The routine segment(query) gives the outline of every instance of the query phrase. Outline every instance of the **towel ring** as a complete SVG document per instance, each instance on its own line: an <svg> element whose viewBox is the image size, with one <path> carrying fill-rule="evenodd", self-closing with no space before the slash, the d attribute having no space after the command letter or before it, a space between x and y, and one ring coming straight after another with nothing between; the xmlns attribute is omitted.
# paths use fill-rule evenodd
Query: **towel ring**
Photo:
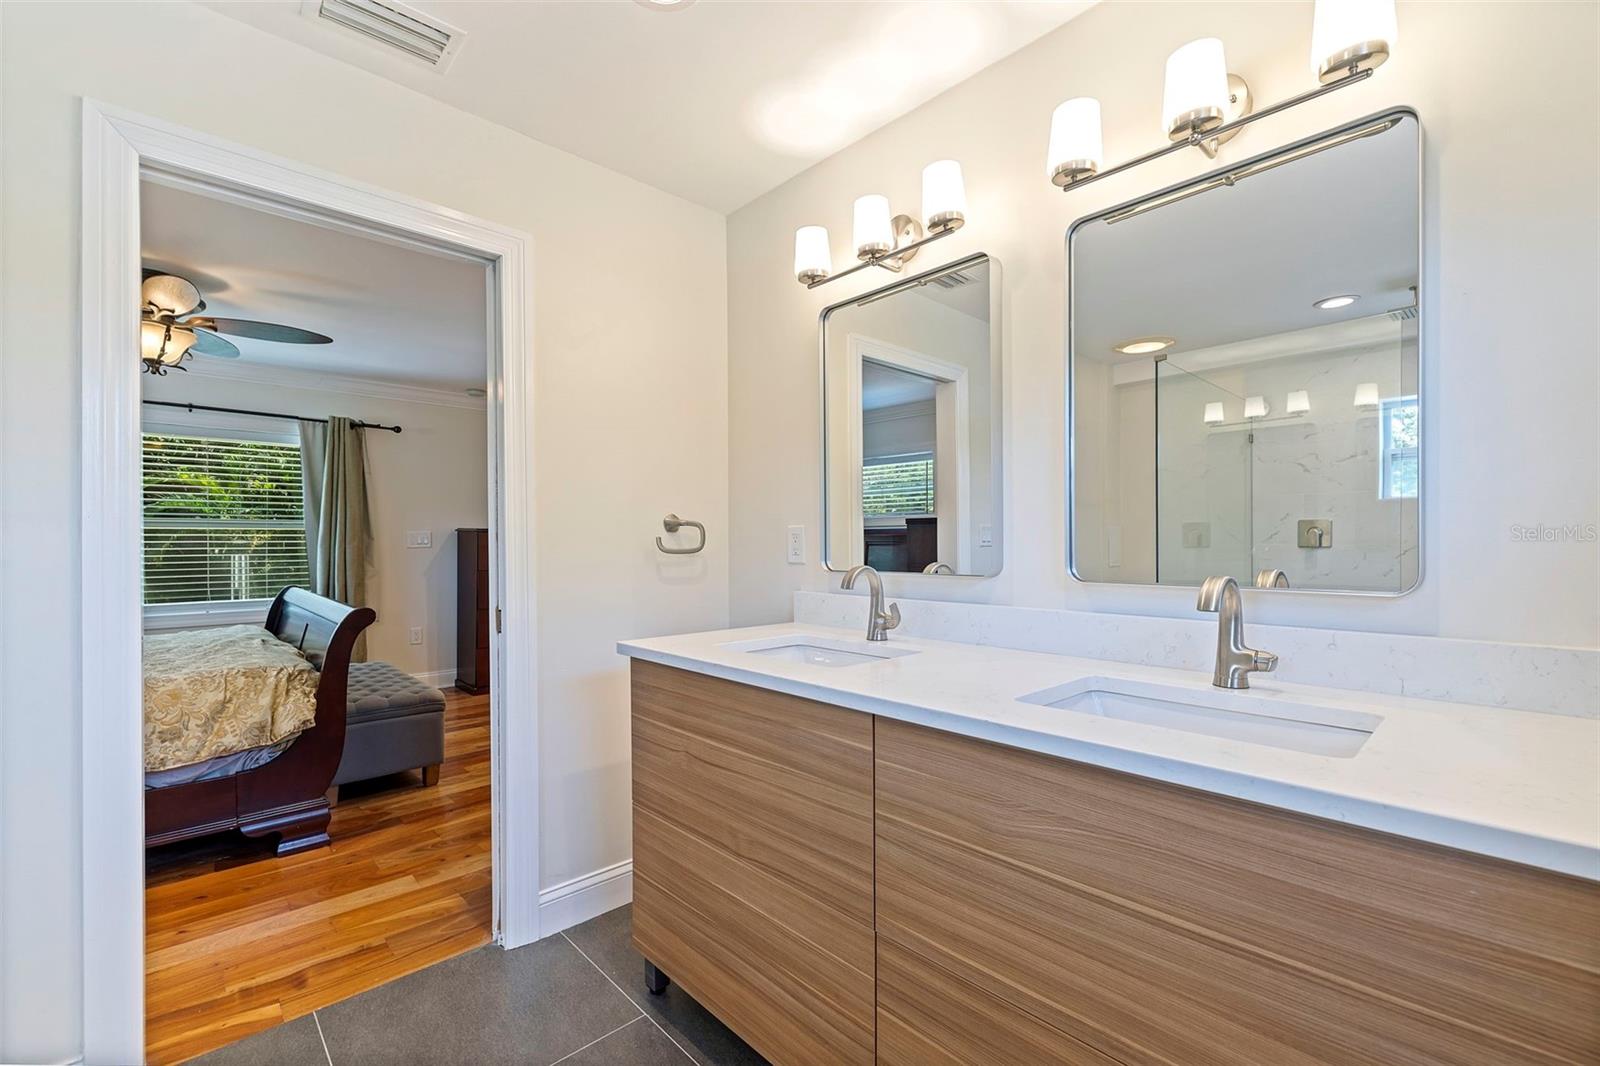
<svg viewBox="0 0 1600 1066"><path fill-rule="evenodd" d="M667 514L661 523L667 533L676 533L681 528L686 526L697 530L699 534L699 543L690 548L675 548L667 546L659 535L655 539L656 547L664 553L678 555L694 554L703 550L706 544L706 535L705 526L700 522L681 519L676 514Z"/></svg>

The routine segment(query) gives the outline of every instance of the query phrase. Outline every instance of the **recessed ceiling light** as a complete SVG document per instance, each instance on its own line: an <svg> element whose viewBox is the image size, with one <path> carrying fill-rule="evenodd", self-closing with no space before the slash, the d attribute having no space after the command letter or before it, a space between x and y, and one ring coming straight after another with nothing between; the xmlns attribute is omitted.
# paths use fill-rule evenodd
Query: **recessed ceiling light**
<svg viewBox="0 0 1600 1066"><path fill-rule="evenodd" d="M1123 354L1134 355L1142 355L1155 353L1170 347L1176 343L1175 338L1160 336L1152 336L1132 339L1113 346L1115 351Z"/></svg>
<svg viewBox="0 0 1600 1066"><path fill-rule="evenodd" d="M691 6L696 0L635 0L643 7L654 9L676 10Z"/></svg>
<svg viewBox="0 0 1600 1066"><path fill-rule="evenodd" d="M1318 309L1325 310L1332 310L1350 306L1358 300L1359 296L1346 294L1333 296L1316 301L1313 306Z"/></svg>

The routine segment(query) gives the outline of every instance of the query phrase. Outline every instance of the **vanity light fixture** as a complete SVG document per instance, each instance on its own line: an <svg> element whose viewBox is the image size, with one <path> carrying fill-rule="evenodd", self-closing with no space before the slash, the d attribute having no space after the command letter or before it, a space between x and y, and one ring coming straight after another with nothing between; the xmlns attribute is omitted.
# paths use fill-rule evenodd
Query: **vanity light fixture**
<svg viewBox="0 0 1600 1066"><path fill-rule="evenodd" d="M1102 142L1099 101L1088 97L1075 98L1058 107L1053 115L1047 169L1052 182L1066 191L1127 170L1192 145L1214 159L1217 149L1246 125L1366 79L1390 56L1398 36L1394 0L1316 0L1313 25L1312 66L1321 84L1316 88L1255 111L1248 84L1241 77L1227 72L1222 41L1205 37L1178 48L1167 59L1163 98L1162 128L1172 143L1106 170L1098 149Z"/></svg>
<svg viewBox="0 0 1600 1066"><path fill-rule="evenodd" d="M831 255L827 230L821 226L803 226L796 230L794 268L797 279L805 284L820 283L832 273Z"/></svg>
<svg viewBox="0 0 1600 1066"><path fill-rule="evenodd" d="M1224 422L1225 418L1223 404L1219 402L1207 402L1204 407L1203 420L1204 424L1220 424Z"/></svg>
<svg viewBox="0 0 1600 1066"><path fill-rule="evenodd" d="M1302 414L1310 411L1309 395L1307 390L1294 390L1287 393L1285 411L1289 414Z"/></svg>
<svg viewBox="0 0 1600 1066"><path fill-rule="evenodd" d="M859 264L834 275L826 227L810 225L796 229L794 271L797 280L810 289L874 265L899 273L921 247L951 234L964 225L966 206L965 188L959 162L942 159L924 168L922 187L925 224L905 214L893 214L886 196L874 194L860 197L854 202L852 222L853 245Z"/></svg>
<svg viewBox="0 0 1600 1066"><path fill-rule="evenodd" d="M1265 397L1257 395L1246 397L1244 408L1244 418L1253 419L1265 418L1270 410Z"/></svg>
<svg viewBox="0 0 1600 1066"><path fill-rule="evenodd" d="M1047 174L1056 185L1066 186L1097 173L1104 164L1100 102L1092 97L1080 97L1066 101L1057 107L1052 117L1047 166Z"/></svg>
<svg viewBox="0 0 1600 1066"><path fill-rule="evenodd" d="M1358 383L1354 397L1354 406L1361 408L1374 408L1380 406L1381 402L1378 385L1372 382Z"/></svg>
<svg viewBox="0 0 1600 1066"><path fill-rule="evenodd" d="M1346 294L1327 297L1317 301L1313 304L1314 308L1322 310L1333 310L1342 308L1352 305L1360 298L1355 295Z"/></svg>
<svg viewBox="0 0 1600 1066"><path fill-rule="evenodd" d="M1113 350L1122 354L1133 355L1145 355L1163 351L1176 343L1174 338L1162 336L1152 336L1132 339L1113 346Z"/></svg>
<svg viewBox="0 0 1600 1066"><path fill-rule="evenodd" d="M861 196L854 202L853 215L853 232L855 249L858 258L864 260L886 256L894 248L895 236L887 197L880 195Z"/></svg>
<svg viewBox="0 0 1600 1066"><path fill-rule="evenodd" d="M923 216L929 231L964 223L966 201L962 171L958 161L946 159L929 164L922 172L922 196Z"/></svg>

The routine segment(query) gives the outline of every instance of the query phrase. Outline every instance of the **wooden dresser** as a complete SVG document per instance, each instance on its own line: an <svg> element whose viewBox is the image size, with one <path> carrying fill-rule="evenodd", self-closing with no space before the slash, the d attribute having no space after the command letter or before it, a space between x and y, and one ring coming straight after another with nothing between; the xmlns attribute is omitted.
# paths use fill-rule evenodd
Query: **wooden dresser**
<svg viewBox="0 0 1600 1066"><path fill-rule="evenodd" d="M489 538L487 529L457 529L457 607L456 618L457 670L456 687L471 694L480 695L488 692L490 687L490 603Z"/></svg>

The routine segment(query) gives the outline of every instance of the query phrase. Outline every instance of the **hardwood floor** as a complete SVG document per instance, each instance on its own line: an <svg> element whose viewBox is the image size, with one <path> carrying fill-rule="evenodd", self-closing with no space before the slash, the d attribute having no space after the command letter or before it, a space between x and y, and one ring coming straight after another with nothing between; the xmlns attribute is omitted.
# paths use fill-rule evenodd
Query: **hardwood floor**
<svg viewBox="0 0 1600 1066"><path fill-rule="evenodd" d="M272 858L271 844L231 834L154 849L147 854L146 927L146 1052L151 1065L181 1062L489 942L492 926L489 699L446 689L446 758L438 785L421 788L419 772L346 787L332 817L332 846L282 858Z"/></svg>

